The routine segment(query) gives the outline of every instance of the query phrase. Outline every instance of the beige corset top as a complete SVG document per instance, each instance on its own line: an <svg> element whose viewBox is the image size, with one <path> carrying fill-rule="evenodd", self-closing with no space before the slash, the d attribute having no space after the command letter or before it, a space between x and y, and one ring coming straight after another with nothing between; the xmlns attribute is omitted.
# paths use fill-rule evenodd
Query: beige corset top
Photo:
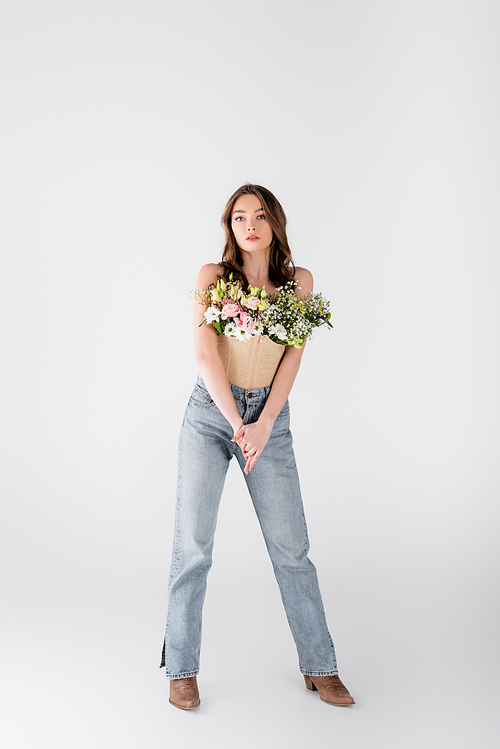
<svg viewBox="0 0 500 749"><path fill-rule="evenodd" d="M217 338L218 351L228 377L229 382L244 389L249 389L265 387L271 385L285 350L285 346L273 342L268 336L256 335L251 337L247 340L240 340L220 334Z"/></svg>

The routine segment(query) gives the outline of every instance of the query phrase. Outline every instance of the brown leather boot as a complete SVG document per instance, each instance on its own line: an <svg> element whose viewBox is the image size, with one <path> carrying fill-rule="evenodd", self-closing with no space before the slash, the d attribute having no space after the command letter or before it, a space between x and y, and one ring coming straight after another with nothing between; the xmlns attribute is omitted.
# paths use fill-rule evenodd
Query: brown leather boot
<svg viewBox="0 0 500 749"><path fill-rule="evenodd" d="M187 677L189 678L175 679L170 680L170 695L169 702L177 708L186 709L195 709L200 703L199 694L196 677Z"/></svg>
<svg viewBox="0 0 500 749"><path fill-rule="evenodd" d="M334 676L314 677L303 674L307 688L313 691L319 691L321 700L330 705L341 706L353 705L355 703L349 692L337 675Z"/></svg>

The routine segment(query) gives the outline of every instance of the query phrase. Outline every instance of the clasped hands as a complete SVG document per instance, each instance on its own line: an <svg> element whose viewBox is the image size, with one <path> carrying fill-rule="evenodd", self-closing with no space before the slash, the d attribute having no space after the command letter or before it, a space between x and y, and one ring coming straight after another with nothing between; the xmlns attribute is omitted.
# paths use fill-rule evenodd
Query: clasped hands
<svg viewBox="0 0 500 749"><path fill-rule="evenodd" d="M249 424L242 424L234 433L232 441L237 443L241 450L246 461L244 469L245 474L249 473L257 461L269 439L273 426L273 422L257 420L259 421Z"/></svg>

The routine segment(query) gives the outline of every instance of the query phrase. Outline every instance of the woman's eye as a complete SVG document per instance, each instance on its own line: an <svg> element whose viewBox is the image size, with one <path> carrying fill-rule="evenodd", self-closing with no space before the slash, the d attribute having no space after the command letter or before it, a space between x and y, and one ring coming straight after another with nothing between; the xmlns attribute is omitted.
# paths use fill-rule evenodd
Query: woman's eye
<svg viewBox="0 0 500 749"><path fill-rule="evenodd" d="M259 219L264 219L266 218L264 214L261 214L256 217Z"/></svg>
<svg viewBox="0 0 500 749"><path fill-rule="evenodd" d="M244 217L242 216L238 216L237 218L236 216L234 220L237 222L244 220Z"/></svg>

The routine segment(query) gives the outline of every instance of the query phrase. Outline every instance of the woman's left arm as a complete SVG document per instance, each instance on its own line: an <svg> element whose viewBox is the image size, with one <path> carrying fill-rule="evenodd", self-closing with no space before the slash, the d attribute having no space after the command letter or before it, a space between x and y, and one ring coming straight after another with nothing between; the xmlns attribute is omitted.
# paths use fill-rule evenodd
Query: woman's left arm
<svg viewBox="0 0 500 749"><path fill-rule="evenodd" d="M247 425L243 425L234 436L233 440L240 446L247 461L244 471L248 473L255 464L262 452L270 437L275 420L283 407L291 390L300 366L302 355L305 347L305 343L300 350L288 345L275 377L265 406L257 422ZM308 270L301 268L296 268L295 280L300 281L296 292L301 296L313 291L313 276Z"/></svg>

